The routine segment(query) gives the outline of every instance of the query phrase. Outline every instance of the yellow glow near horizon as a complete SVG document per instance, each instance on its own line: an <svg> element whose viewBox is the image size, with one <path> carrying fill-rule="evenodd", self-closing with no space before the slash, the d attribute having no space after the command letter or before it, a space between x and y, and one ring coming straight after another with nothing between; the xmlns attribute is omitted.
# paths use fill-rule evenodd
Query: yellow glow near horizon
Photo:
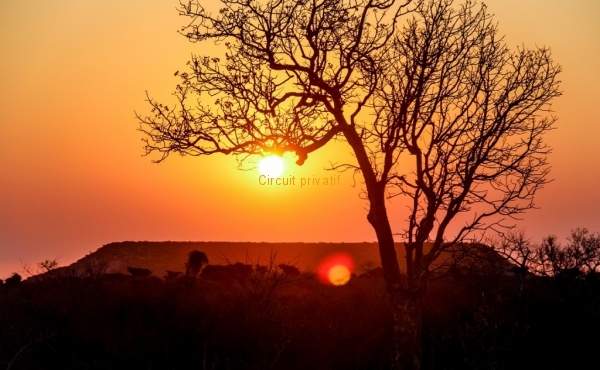
<svg viewBox="0 0 600 370"><path fill-rule="evenodd" d="M259 172L263 175L270 177L279 177L283 172L284 168L284 164L282 159L278 156L273 155L273 156L266 157L260 160L259 165Z"/></svg>

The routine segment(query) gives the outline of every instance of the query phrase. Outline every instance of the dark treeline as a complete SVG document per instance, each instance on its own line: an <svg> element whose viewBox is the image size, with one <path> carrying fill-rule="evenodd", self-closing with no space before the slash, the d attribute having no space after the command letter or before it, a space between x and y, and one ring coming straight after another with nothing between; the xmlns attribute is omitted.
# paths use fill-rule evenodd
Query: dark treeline
<svg viewBox="0 0 600 370"><path fill-rule="evenodd" d="M230 265L237 273L224 278L225 270L208 266L198 275L189 260L187 273L168 272L163 279L150 274L142 267L131 267L131 276L92 271L21 282L14 281L0 285L0 368L16 369L385 369L390 366L393 321L391 309L387 304L383 278L373 269L371 273L353 277L346 286L326 286L307 273L299 274L289 265L279 265L273 259L268 266ZM424 369L551 369L584 368L595 362L600 326L600 275L584 266L579 273L541 274L524 273L518 267L509 272L486 265L487 269L452 269L443 277L431 283L425 301L423 335ZM197 262L201 267L209 261L200 258ZM532 249L539 252L545 244ZM566 251L574 242L561 248Z"/></svg>

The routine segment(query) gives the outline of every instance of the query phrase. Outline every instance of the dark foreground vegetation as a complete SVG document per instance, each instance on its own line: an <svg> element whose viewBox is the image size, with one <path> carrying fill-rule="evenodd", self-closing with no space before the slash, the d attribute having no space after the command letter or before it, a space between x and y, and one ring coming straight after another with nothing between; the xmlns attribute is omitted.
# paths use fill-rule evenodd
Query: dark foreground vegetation
<svg viewBox="0 0 600 370"><path fill-rule="evenodd" d="M391 310L387 304L383 279L375 272L352 278L345 286L326 286L309 274L298 274L274 264L269 268L255 269L230 278L199 276L195 278L172 272L161 278L133 269L139 276L92 273L58 276L21 282L13 280L0 286L0 367L14 369L384 369L389 368L393 322ZM432 283L425 300L423 335L425 369L548 369L585 368L596 362L600 324L600 277L595 273L571 274L549 277L528 275L523 281L517 272L466 272L458 270Z"/></svg>

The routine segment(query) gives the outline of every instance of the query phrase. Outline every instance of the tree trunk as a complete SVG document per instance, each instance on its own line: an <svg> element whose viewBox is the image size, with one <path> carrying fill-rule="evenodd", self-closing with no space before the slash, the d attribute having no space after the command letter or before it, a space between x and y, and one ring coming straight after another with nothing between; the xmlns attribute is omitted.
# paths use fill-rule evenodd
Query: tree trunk
<svg viewBox="0 0 600 370"><path fill-rule="evenodd" d="M394 324L393 339L393 351L392 368L399 370L420 370L422 353L421 348L422 308L422 289L411 295L409 287L402 284L399 265L395 248L395 244L385 205L385 182L378 181L362 142L357 133L349 126L344 126L351 128L343 131L345 136L355 153L365 181L370 207L367 219L374 229L378 240L380 258L388 296L393 313ZM336 116L338 122L346 122L341 111Z"/></svg>
<svg viewBox="0 0 600 370"><path fill-rule="evenodd" d="M421 368L422 348L421 336L422 322L422 298L417 295L410 296L407 292L400 291L390 296L394 318L394 368L404 370L418 370Z"/></svg>
<svg viewBox="0 0 600 370"><path fill-rule="evenodd" d="M421 354L422 300L420 293L411 294L408 288L402 284L399 265L396 253L394 241L385 206L384 192L369 192L370 206L368 220L376 232L384 278L386 283L386 289L393 313L394 324L393 339L393 368L400 370L419 370L421 365Z"/></svg>

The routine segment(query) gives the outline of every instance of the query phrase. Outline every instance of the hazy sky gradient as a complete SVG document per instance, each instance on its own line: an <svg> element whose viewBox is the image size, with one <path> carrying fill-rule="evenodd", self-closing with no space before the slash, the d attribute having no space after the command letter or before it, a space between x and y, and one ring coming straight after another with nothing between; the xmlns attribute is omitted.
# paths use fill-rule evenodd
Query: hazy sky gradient
<svg viewBox="0 0 600 370"><path fill-rule="evenodd" d="M360 187L352 188L352 174L343 174L340 186L278 189L258 185L256 172L237 171L235 157L174 157L157 166L144 156L134 112L148 113L144 91L166 102L178 81L173 72L184 69L191 53L210 54L213 48L190 43L176 32L186 20L176 14L177 1L139 0L117 1L18 0L0 2L0 210L0 279L20 269L20 260L33 264L62 254L61 264L68 264L108 242L128 240L323 241L372 241L376 238L366 220L366 203L358 197ZM510 47L548 45L564 70L561 77L564 94L554 105L559 121L546 140L554 149L550 159L554 181L539 193L535 203L542 209L528 212L520 224L536 240L553 233L563 240L575 226L600 231L600 142L600 76L600 0L494 0L486 1ZM330 160L349 158L346 146L331 146L309 157L304 167L289 167L285 175L324 177L333 175L323 170ZM392 203L390 210L395 231L402 231L401 202Z"/></svg>

